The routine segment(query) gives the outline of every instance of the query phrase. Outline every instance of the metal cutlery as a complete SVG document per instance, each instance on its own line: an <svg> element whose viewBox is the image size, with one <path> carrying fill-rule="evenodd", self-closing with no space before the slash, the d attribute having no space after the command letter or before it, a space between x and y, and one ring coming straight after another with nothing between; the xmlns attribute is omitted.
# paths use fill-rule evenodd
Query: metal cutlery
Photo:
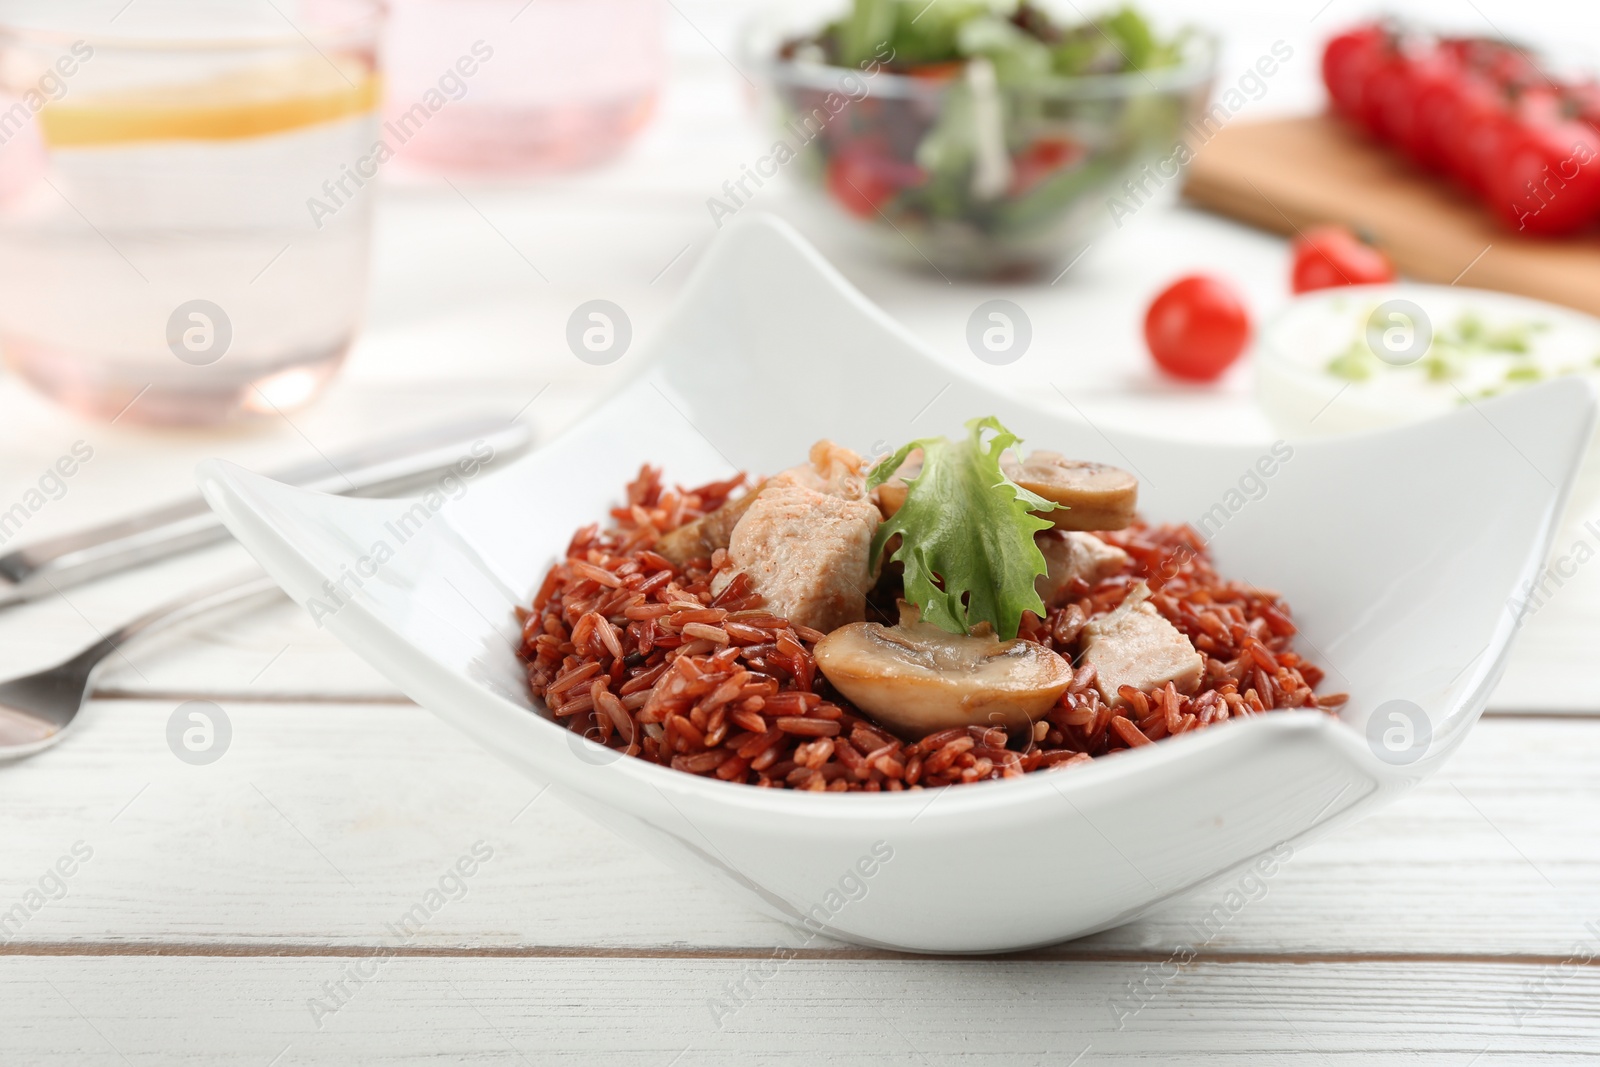
<svg viewBox="0 0 1600 1067"><path fill-rule="evenodd" d="M278 586L258 568L202 587L138 616L52 667L0 683L0 761L36 754L60 740L87 700L98 670L128 642L225 607L279 596ZM226 539L227 531L198 497L76 533L33 543L0 557L0 610L84 582ZM360 496L398 495L424 487L456 467L470 447L481 446L472 455L487 466L525 449L533 437L528 427L499 415L450 423L354 449L319 463L276 472L272 477L301 487ZM483 444L493 451L489 460L480 458Z"/></svg>
<svg viewBox="0 0 1600 1067"><path fill-rule="evenodd" d="M60 740L87 700L98 669L132 639L165 629L216 609L253 600L271 601L279 595L278 585L259 569L202 587L131 620L53 667L0 683L0 761L36 754Z"/></svg>
<svg viewBox="0 0 1600 1067"><path fill-rule="evenodd" d="M227 539L227 532L199 495L181 502L77 532L32 543L0 556L0 610L100 577ZM306 488L357 496L400 495L444 474L475 443L487 444L497 459L524 449L531 441L531 429L500 414L452 422L351 449L319 462L267 473L276 480Z"/></svg>

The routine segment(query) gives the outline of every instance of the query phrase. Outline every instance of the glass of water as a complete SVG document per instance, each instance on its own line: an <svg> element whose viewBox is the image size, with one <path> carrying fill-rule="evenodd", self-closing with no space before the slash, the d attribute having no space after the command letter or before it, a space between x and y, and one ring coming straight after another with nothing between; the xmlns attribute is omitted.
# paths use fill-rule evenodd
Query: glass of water
<svg viewBox="0 0 1600 1067"><path fill-rule="evenodd" d="M94 417L155 424L213 423L288 410L316 396L341 363L359 323L367 271L371 183L382 161L372 149L377 137L379 0L0 0L0 352L13 371L66 406Z"/></svg>

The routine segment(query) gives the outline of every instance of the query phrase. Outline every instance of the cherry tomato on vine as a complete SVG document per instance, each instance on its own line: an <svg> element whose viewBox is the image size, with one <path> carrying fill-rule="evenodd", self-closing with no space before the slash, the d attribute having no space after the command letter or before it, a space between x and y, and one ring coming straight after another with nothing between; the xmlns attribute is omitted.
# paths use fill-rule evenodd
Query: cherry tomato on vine
<svg viewBox="0 0 1600 1067"><path fill-rule="evenodd" d="M1600 127L1600 83L1592 82L1583 82L1571 87L1568 95L1577 118L1595 127Z"/></svg>
<svg viewBox="0 0 1600 1067"><path fill-rule="evenodd" d="M1436 141L1437 127L1430 112L1437 106L1440 95L1452 92L1459 75L1457 67L1441 53L1432 53L1396 65L1395 72L1380 75L1375 81L1372 91L1378 124L1384 137L1420 166L1433 169L1441 165L1441 152Z"/></svg>
<svg viewBox="0 0 1600 1067"><path fill-rule="evenodd" d="M1195 381L1214 381L1241 356L1251 336L1250 316L1239 294L1230 283L1210 275L1190 275L1176 281L1156 297L1147 310L1143 331L1151 355L1160 368L1173 376Z"/></svg>
<svg viewBox="0 0 1600 1067"><path fill-rule="evenodd" d="M1380 60L1385 44L1385 34L1379 26L1367 25L1335 37L1325 47L1322 59L1323 78L1336 110L1346 118L1364 122L1365 110L1364 98L1369 77Z"/></svg>
<svg viewBox="0 0 1600 1067"><path fill-rule="evenodd" d="M1462 89L1460 71L1452 69L1447 75L1423 80L1414 103L1409 152L1414 162L1429 169L1449 173L1452 147L1459 136L1459 130L1452 125L1454 109Z"/></svg>
<svg viewBox="0 0 1600 1067"><path fill-rule="evenodd" d="M1394 280L1397 274L1394 264L1384 252L1363 242L1346 226L1324 225L1310 228L1294 242L1291 287L1296 294L1315 290L1350 285L1376 284Z"/></svg>
<svg viewBox="0 0 1600 1067"><path fill-rule="evenodd" d="M1502 137L1500 152L1485 166L1484 185L1488 204L1511 230L1542 236L1566 235L1587 228L1600 218L1600 135L1587 123L1566 121L1547 123L1519 123Z"/></svg>
<svg viewBox="0 0 1600 1067"><path fill-rule="evenodd" d="M1390 52L1375 62L1367 76L1361 99L1361 111L1362 121L1373 135L1393 145L1400 145L1407 119L1402 112L1410 107L1412 98L1410 84L1411 65L1402 54Z"/></svg>
<svg viewBox="0 0 1600 1067"><path fill-rule="evenodd" d="M1482 79L1466 78L1459 82L1453 95L1442 107L1433 132L1446 168L1460 183L1473 190L1481 190L1484 185L1485 160L1491 161L1510 116L1499 91Z"/></svg>

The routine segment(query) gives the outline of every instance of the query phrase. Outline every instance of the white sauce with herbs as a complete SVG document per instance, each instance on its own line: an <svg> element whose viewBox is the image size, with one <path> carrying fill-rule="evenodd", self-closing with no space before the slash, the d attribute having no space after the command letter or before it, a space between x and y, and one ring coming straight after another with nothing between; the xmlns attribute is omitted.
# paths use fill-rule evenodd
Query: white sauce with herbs
<svg viewBox="0 0 1600 1067"><path fill-rule="evenodd" d="M1257 358L1258 393L1267 415L1284 435L1311 436L1378 428L1437 415L1538 382L1576 373L1600 379L1600 320L1573 310L1507 294L1446 286L1402 285L1354 287L1321 291L1297 299L1264 330Z"/></svg>

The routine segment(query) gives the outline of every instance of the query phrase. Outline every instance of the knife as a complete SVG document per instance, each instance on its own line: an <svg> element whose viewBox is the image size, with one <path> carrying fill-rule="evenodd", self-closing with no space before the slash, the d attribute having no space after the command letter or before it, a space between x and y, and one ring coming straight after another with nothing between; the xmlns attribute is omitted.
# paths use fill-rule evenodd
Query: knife
<svg viewBox="0 0 1600 1067"><path fill-rule="evenodd" d="M0 610L95 579L228 539L225 528L199 495L192 498L79 531L34 542L0 556ZM269 473L275 480L308 489L351 496L399 495L425 486L466 457L471 447L487 445L493 454L483 465L491 465L525 450L532 441L532 428L501 415L476 416L356 447L319 461Z"/></svg>

